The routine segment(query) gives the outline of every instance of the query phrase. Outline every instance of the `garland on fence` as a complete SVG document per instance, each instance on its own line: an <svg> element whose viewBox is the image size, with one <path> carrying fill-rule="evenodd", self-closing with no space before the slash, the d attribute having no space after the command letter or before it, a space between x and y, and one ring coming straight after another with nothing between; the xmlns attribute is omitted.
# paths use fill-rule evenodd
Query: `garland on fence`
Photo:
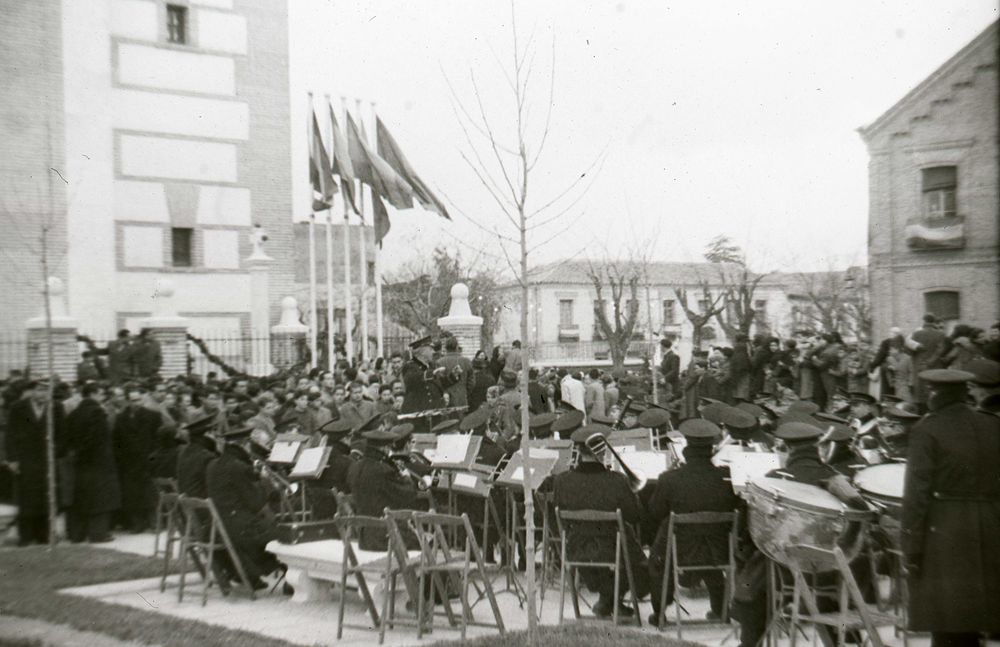
<svg viewBox="0 0 1000 647"><path fill-rule="evenodd" d="M228 364L221 358L210 352L205 341L189 333L186 333L186 338L196 345L203 355L213 364L219 367L229 377L241 376L245 375L243 372Z"/></svg>
<svg viewBox="0 0 1000 647"><path fill-rule="evenodd" d="M101 349L98 348L96 344L89 336L82 334L76 334L76 340L85 344L88 350L94 354L95 356L101 353Z"/></svg>

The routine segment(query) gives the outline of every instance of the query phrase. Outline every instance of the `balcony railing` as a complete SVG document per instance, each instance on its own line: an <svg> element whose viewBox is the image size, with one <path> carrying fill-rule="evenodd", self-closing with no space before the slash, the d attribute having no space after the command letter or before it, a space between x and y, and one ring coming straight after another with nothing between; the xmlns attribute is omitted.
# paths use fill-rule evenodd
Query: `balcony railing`
<svg viewBox="0 0 1000 647"><path fill-rule="evenodd" d="M917 218L907 221L905 228L905 235L907 246L912 249L920 250L960 249L965 247L964 216L949 216L945 217L929 217Z"/></svg>
<svg viewBox="0 0 1000 647"><path fill-rule="evenodd" d="M540 343L530 351L532 360L537 362L570 361L601 361L611 359L608 341L575 341L577 342ZM626 357L636 359L640 359L651 356L655 350L655 342L641 341L634 341L629 344Z"/></svg>

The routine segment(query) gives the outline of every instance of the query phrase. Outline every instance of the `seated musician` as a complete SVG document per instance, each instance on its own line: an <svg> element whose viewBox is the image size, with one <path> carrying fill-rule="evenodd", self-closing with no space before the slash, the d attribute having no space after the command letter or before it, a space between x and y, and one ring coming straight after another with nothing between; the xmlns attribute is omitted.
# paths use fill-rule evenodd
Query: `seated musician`
<svg viewBox="0 0 1000 647"><path fill-rule="evenodd" d="M841 474L851 477L863 461L855 452L852 443L855 439L855 433L847 420L836 415L819 412L815 414L816 424L824 432L819 441L819 452L824 462Z"/></svg>
<svg viewBox="0 0 1000 647"><path fill-rule="evenodd" d="M583 424L585 416L581 411L575 409L571 409L558 415L557 419L551 424L550 429L557 438L564 439L569 439Z"/></svg>
<svg viewBox="0 0 1000 647"><path fill-rule="evenodd" d="M651 550L649 564L653 582L653 614L649 621L656 626L661 606L673 601L673 581L668 584L667 599L658 601L664 571L670 513L731 512L745 507L742 501L733 491L728 467L716 467L712 462L713 444L722 434L720 427L704 419L688 419L681 423L680 430L688 442L683 452L686 463L679 468L665 472L659 476L648 505L648 517L659 528ZM731 527L723 525L683 527L677 533L677 559L682 566L713 564L724 564L728 562L728 538ZM695 571L690 574L704 583L709 592L711 609L706 616L711 620L720 620L724 604L725 578L721 571Z"/></svg>
<svg viewBox="0 0 1000 647"><path fill-rule="evenodd" d="M975 376L969 383L970 394L975 398L979 411L1000 415L1000 362L989 359L979 358L969 362L964 369Z"/></svg>
<svg viewBox="0 0 1000 647"><path fill-rule="evenodd" d="M254 471L252 459L251 434L254 428L247 426L230 430L223 435L225 445L220 457L208 466L206 478L207 493L217 509L235 550L254 589L260 589L267 586L260 578L279 568L277 560L265 550L266 543L277 538L277 528L272 510L268 506L266 488Z"/></svg>
<svg viewBox="0 0 1000 647"><path fill-rule="evenodd" d="M463 417L458 426L459 431L469 433L474 436L482 437L480 449L474 462L483 465L496 466L506 454L505 450L497 444L488 432L489 415L485 410L479 409Z"/></svg>
<svg viewBox="0 0 1000 647"><path fill-rule="evenodd" d="M896 459L906 459L908 452L910 431L915 423L922 418L916 411L916 406L908 403L901 403L895 406L887 407L884 412L884 418L880 426L880 430L887 445L890 457Z"/></svg>
<svg viewBox="0 0 1000 647"><path fill-rule="evenodd" d="M348 471L348 485L352 495L356 514L382 518L385 509L396 510L426 509L426 504L420 499L417 483L407 475L403 474L390 457L393 444L400 438L396 432L383 430L364 431L365 446L361 458L352 464ZM386 549L388 541L386 533L382 528L364 528L361 534L359 545L362 550L379 551Z"/></svg>
<svg viewBox="0 0 1000 647"><path fill-rule="evenodd" d="M207 497L206 476L208 465L218 457L218 448L216 438L207 434L216 430L217 424L217 417L213 414L206 414L186 424L183 428L189 438L189 442L181 448L178 454L177 476L179 492L187 496L203 499Z"/></svg>
<svg viewBox="0 0 1000 647"><path fill-rule="evenodd" d="M824 488L851 507L866 508L865 502L844 475L822 461L819 454L818 443L823 431L812 416L792 413L782 418L775 434L788 447L788 457L784 467L770 472L765 476L790 480ZM734 599L733 616L741 625L741 647L755 647L766 630L767 623L766 558L760 551L753 549L738 573ZM821 611L829 611L836 608L836 601L821 597L818 601ZM856 569L855 576L864 591L864 581L863 574L868 571L867 563L864 568Z"/></svg>
<svg viewBox="0 0 1000 647"><path fill-rule="evenodd" d="M401 413L408 414L443 408L445 404L444 394L447 388L463 379L461 365L450 371L443 367L436 366L433 359L434 353L431 337L427 336L409 344L414 357L402 367L402 376L405 392ZM426 433L429 429L428 419L419 417L413 421L416 433Z"/></svg>
<svg viewBox="0 0 1000 647"><path fill-rule="evenodd" d="M764 410L751 403L743 402L736 406L727 408L723 413L721 419L726 428L732 442L746 447L758 445L768 449L773 445L773 441L760 427L760 417L765 415ZM755 415L758 410L761 415Z"/></svg>
<svg viewBox="0 0 1000 647"><path fill-rule="evenodd" d="M626 544L638 599L650 592L649 574L645 556L631 527L640 520L640 504L625 475L605 467L602 457L594 456L585 441L594 434L608 435L611 431L607 426L591 424L580 428L571 437L578 450L578 462L572 469L552 477L552 488L555 504L561 510L621 511L628 533ZM567 528L567 552L570 560L614 562L617 527L603 527L600 531L592 525ZM619 604L619 615L629 616L632 612L630 608L621 604L620 600L628 591L629 577L621 576L619 591L614 590L615 573L603 568L582 568L579 576L589 590L598 593L599 597L593 608L595 615L606 618L613 614L615 604Z"/></svg>

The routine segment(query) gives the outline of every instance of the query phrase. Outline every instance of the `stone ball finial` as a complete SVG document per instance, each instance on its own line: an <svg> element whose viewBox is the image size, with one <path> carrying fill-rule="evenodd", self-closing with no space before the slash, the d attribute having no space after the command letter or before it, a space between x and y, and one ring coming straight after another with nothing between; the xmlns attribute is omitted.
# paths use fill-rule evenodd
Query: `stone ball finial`
<svg viewBox="0 0 1000 647"><path fill-rule="evenodd" d="M469 303L469 290L468 286L462 283L455 283L450 292L451 300L448 317L467 317L472 315Z"/></svg>
<svg viewBox="0 0 1000 647"><path fill-rule="evenodd" d="M65 293L66 291L64 282L59 278L51 275L47 280L48 291L51 297L61 298Z"/></svg>
<svg viewBox="0 0 1000 647"><path fill-rule="evenodd" d="M297 299L290 295L283 298L280 303L281 312L278 324L272 327L272 332L304 334L309 328L299 321L299 312Z"/></svg>
<svg viewBox="0 0 1000 647"><path fill-rule="evenodd" d="M455 283L451 289L450 294L452 300L468 300L469 294L469 287L463 283Z"/></svg>

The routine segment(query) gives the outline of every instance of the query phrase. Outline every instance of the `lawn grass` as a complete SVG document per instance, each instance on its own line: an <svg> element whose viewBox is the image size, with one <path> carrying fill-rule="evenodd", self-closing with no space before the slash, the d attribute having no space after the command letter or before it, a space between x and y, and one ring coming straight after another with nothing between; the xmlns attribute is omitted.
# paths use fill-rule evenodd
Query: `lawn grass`
<svg viewBox="0 0 1000 647"><path fill-rule="evenodd" d="M581 645L593 647L704 647L697 643L669 638L661 634L640 633L639 631L616 627L610 624L594 625L571 625L560 627L539 627L538 644L544 647L577 647ZM523 631L509 632L505 635L484 636L464 641L458 640L439 641L429 647L452 647L460 644L470 647L524 647L528 645L527 633Z"/></svg>
<svg viewBox="0 0 1000 647"><path fill-rule="evenodd" d="M173 647L203 646L278 647L292 647L292 643L244 631L228 629L190 620L184 620L91 599L56 593L63 588L159 576L162 566L161 560L79 545L67 545L51 548L42 546L0 550L0 615L14 615L67 625L80 630L96 632L122 639Z"/></svg>

